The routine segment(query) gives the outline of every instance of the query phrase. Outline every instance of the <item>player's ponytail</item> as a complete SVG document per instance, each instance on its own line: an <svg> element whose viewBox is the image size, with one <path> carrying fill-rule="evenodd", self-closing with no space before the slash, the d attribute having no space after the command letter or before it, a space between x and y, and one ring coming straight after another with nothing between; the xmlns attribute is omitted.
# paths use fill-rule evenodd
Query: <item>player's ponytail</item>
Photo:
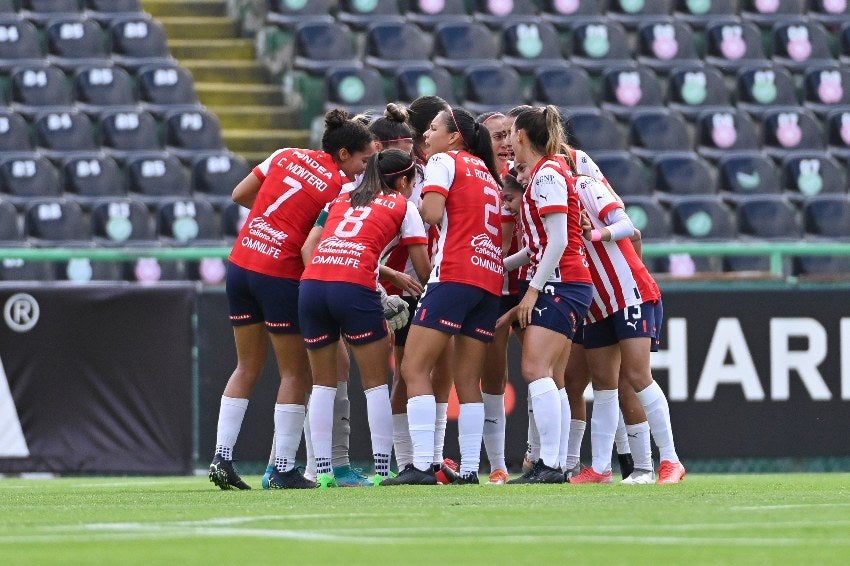
<svg viewBox="0 0 850 566"><path fill-rule="evenodd" d="M322 150L336 158L339 150L344 148L350 153L363 152L372 141L373 137L366 124L360 118L353 116L343 109L331 109L325 115L325 127L321 142Z"/></svg>
<svg viewBox="0 0 850 566"><path fill-rule="evenodd" d="M555 155L561 152L565 143L565 135L561 115L556 106L548 105L543 108L532 108L521 111L517 117L514 126L514 130L524 130L531 146L538 153L544 155Z"/></svg>
<svg viewBox="0 0 850 566"><path fill-rule="evenodd" d="M401 177L406 177L411 183L417 172L416 162L411 155L398 149L387 149L372 155L367 164L361 184L351 192L351 206L355 208L369 205L379 194L387 194L395 191L395 183Z"/></svg>
<svg viewBox="0 0 850 566"><path fill-rule="evenodd" d="M470 153L482 159L497 185L501 186L501 176L496 167L492 149L491 137L489 131L476 121L473 115L464 109L456 107L448 108L447 128L448 132L459 132L462 141Z"/></svg>

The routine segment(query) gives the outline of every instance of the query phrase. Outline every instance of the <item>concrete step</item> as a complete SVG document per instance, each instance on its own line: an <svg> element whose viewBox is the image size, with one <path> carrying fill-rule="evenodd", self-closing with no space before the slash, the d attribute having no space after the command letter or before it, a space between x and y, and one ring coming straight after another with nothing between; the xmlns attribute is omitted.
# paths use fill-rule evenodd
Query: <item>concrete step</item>
<svg viewBox="0 0 850 566"><path fill-rule="evenodd" d="M223 39L239 37L237 24L231 19L225 16L217 17L175 16L157 18L163 25L169 40L178 39Z"/></svg>
<svg viewBox="0 0 850 566"><path fill-rule="evenodd" d="M142 0L143 9L157 18L163 17L184 16L223 16L227 15L226 0Z"/></svg>
<svg viewBox="0 0 850 566"><path fill-rule="evenodd" d="M277 149L284 147L299 147L306 148L309 143L310 131L299 129L283 129L265 130L243 129L223 129L222 135L227 146L230 150L242 155L248 152L265 152L263 159Z"/></svg>
<svg viewBox="0 0 850 566"><path fill-rule="evenodd" d="M297 128L298 122L297 112L291 108L279 105L265 106L241 106L238 100L233 104L222 106L207 106L207 109L217 115L224 129L288 129ZM245 104L253 104L246 99Z"/></svg>
<svg viewBox="0 0 850 566"><path fill-rule="evenodd" d="M284 102L280 86L272 84L239 84L215 82L195 82L195 89L202 103L207 106L220 106L244 103L271 106L283 106Z"/></svg>
<svg viewBox="0 0 850 566"><path fill-rule="evenodd" d="M210 40L194 39L171 39L168 43L174 57L181 60L196 59L239 60L252 61L256 60L253 40L249 39L214 39Z"/></svg>
<svg viewBox="0 0 850 566"><path fill-rule="evenodd" d="M270 77L267 69L259 62L255 60L247 61L242 61L199 60L188 59L179 61L180 64L188 69L192 74L196 83L201 82L211 82L245 84L252 83L267 84Z"/></svg>

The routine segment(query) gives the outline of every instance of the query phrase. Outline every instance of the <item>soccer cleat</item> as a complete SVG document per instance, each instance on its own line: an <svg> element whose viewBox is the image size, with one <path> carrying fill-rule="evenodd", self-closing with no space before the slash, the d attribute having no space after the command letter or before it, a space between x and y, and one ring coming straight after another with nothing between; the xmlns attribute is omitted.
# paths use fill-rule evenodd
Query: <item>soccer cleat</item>
<svg viewBox="0 0 850 566"><path fill-rule="evenodd" d="M528 458L528 456L525 456L523 460L522 467L522 473L525 474L529 472L533 467L535 462Z"/></svg>
<svg viewBox="0 0 850 566"><path fill-rule="evenodd" d="M634 463L633 458L631 453L627 453L623 454L618 454L618 459L620 467L621 473L623 479L627 478L631 475L634 470Z"/></svg>
<svg viewBox="0 0 850 566"><path fill-rule="evenodd" d="M613 475L611 470L603 474L598 473L591 467L584 467L577 476L570 478L569 483L574 484L584 484L588 483L611 484Z"/></svg>
<svg viewBox="0 0 850 566"><path fill-rule="evenodd" d="M398 476L392 472L390 476L383 476L379 474L376 474L367 479L371 482L371 485L375 486L379 486L386 480L393 477Z"/></svg>
<svg viewBox="0 0 850 566"><path fill-rule="evenodd" d="M322 489L327 488L339 487L333 474L331 473L319 473L317 476L316 484L318 488Z"/></svg>
<svg viewBox="0 0 850 566"><path fill-rule="evenodd" d="M675 484L680 482L686 476L686 471L683 465L679 462L674 462L667 460L661 462L658 471L658 477L657 484Z"/></svg>
<svg viewBox="0 0 850 566"><path fill-rule="evenodd" d="M564 471L564 483L568 483L571 478L578 476L581 472L581 464L577 463L575 467Z"/></svg>
<svg viewBox="0 0 850 566"><path fill-rule="evenodd" d="M270 489L310 489L318 487L316 483L305 478L299 468L293 468L286 472L281 472L275 469L270 476L269 481Z"/></svg>
<svg viewBox="0 0 850 566"><path fill-rule="evenodd" d="M232 461L223 459L220 454L216 454L209 468L209 477L210 481L223 490L234 488L241 490L250 490L251 488L248 484L243 481L236 471Z"/></svg>
<svg viewBox="0 0 850 566"><path fill-rule="evenodd" d="M539 459L528 472L519 477L507 482L510 484L532 484L536 483L555 484L564 483L564 473L558 468L552 468L544 464L542 459Z"/></svg>
<svg viewBox="0 0 850 566"><path fill-rule="evenodd" d="M476 472L470 472L464 475L458 475L452 483L454 485L464 485L468 484L473 485L478 485L480 484L478 476Z"/></svg>
<svg viewBox="0 0 850 566"><path fill-rule="evenodd" d="M434 469L436 480L437 478L438 483L446 485L454 482L458 475L459 466L456 462L449 458L445 458L441 465L434 464L435 469Z"/></svg>
<svg viewBox="0 0 850 566"><path fill-rule="evenodd" d="M625 485L649 485L655 483L655 478L652 470L635 469L631 474L620 482Z"/></svg>
<svg viewBox="0 0 850 566"><path fill-rule="evenodd" d="M503 485L507 483L509 479L509 476L507 472L501 469L497 469L490 474L489 479L486 485Z"/></svg>
<svg viewBox="0 0 850 566"><path fill-rule="evenodd" d="M405 485L437 485L438 483L433 471L421 471L412 464L408 464L395 478L387 478L382 481L380 485L384 486Z"/></svg>
<svg viewBox="0 0 850 566"><path fill-rule="evenodd" d="M266 490L270 489L270 478L272 474L275 470L275 465L268 465L262 478L262 489Z"/></svg>
<svg viewBox="0 0 850 566"><path fill-rule="evenodd" d="M369 487L373 485L373 482L368 479L357 470L348 465L344 466L334 467L333 474L339 487Z"/></svg>

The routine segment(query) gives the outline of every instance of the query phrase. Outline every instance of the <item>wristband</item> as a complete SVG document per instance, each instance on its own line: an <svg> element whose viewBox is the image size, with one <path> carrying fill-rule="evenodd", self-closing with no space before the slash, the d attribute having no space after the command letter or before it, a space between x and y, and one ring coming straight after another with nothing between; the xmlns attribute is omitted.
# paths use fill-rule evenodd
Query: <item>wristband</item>
<svg viewBox="0 0 850 566"><path fill-rule="evenodd" d="M602 233L600 230L596 229L592 229L591 232L591 236L590 241L593 242L601 241L602 239Z"/></svg>

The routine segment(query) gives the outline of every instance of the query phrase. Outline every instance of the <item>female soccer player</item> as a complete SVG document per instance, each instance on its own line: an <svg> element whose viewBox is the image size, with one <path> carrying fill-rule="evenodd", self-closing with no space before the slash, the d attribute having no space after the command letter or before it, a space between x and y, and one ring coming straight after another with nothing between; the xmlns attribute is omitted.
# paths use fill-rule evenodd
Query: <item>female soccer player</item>
<svg viewBox="0 0 850 566"><path fill-rule="evenodd" d="M436 483L434 463L434 432L437 415L431 372L451 337L455 336L452 368L460 405L458 425L461 462L457 483L477 483L484 416L480 387L483 359L494 332L503 278L499 181L493 158L489 133L477 123L468 111L458 108L448 108L435 117L425 137L429 159L425 172L421 212L425 222L439 227L439 237L430 280L414 316L401 372L407 387L409 428L414 448L413 463L405 467L398 477L385 481L385 485Z"/></svg>
<svg viewBox="0 0 850 566"><path fill-rule="evenodd" d="M398 236L424 232L417 210L408 200L416 173L415 162L409 153L391 149L380 152L371 158L362 182L356 189L337 198L328 208L328 216L320 241L303 273L299 301L299 317L312 371L313 385L308 414L319 487L336 487L331 456L334 399L337 385L337 364L340 333L345 338L357 362L366 396L376 475L379 480L389 476L392 447L392 419L386 378L388 371L387 346L387 329L380 293L376 290L379 261L383 250Z"/></svg>
<svg viewBox="0 0 850 566"><path fill-rule="evenodd" d="M321 209L338 195L344 185L365 169L366 162L373 152L372 135L361 122L354 120L343 110L335 109L327 112L321 151L292 148L278 150L256 167L233 191L233 201L251 209L230 255L227 273L227 291L237 353L237 366L224 389L219 416L215 455L209 470L209 480L222 489L251 489L235 471L232 461L233 450L251 394L267 357L269 338L273 347L281 379L274 416L275 428L275 470L270 479L270 488L315 487L294 466L296 450L300 441L305 414L304 397L310 382L309 369L297 313L299 282L304 266L300 253L302 244Z"/></svg>

